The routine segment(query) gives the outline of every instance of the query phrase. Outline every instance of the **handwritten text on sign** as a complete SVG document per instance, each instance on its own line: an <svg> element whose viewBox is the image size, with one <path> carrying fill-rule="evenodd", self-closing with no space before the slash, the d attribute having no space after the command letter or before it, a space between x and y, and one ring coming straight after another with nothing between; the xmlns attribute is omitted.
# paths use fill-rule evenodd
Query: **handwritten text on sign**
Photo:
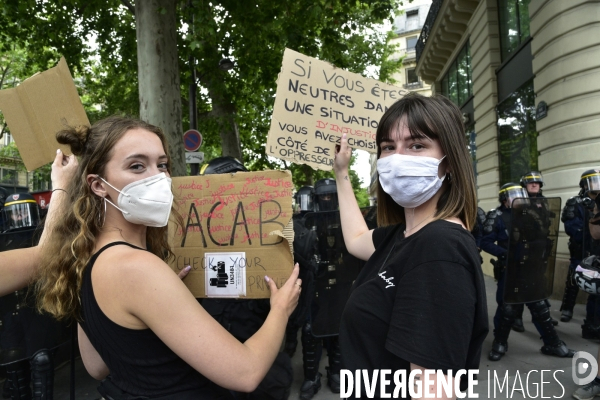
<svg viewBox="0 0 600 400"><path fill-rule="evenodd" d="M290 173L286 171L262 171L257 172L173 178L173 188L176 208L183 218L184 226L176 229L173 224L170 231L170 238L176 258L172 264L174 271L180 271L188 265L192 267L191 272L184 282L197 297L222 293L227 296L245 292L247 297L269 297L268 288L255 285L257 279L263 279L265 274L277 280L286 280L292 270L292 259L289 244L278 232L283 232L290 223L292 215L291 203L293 186ZM233 267L236 276L243 276L247 280L241 291L226 293L224 287L231 288L231 283L226 280L226 275L231 273ZM223 271L217 263L210 263L217 253L222 253ZM207 293L206 288L211 288L212 293ZM207 258L206 252L214 255ZM243 274L237 274L243 268Z"/></svg>
<svg viewBox="0 0 600 400"><path fill-rule="evenodd" d="M381 116L391 105L409 92L403 89L339 69L327 63L286 48L284 55L282 67L278 80L277 92L272 119L267 141L267 153L272 156L301 164L307 164L316 169L330 170L333 165L335 143L339 143L342 134L347 134L349 145L354 148L365 150L372 153L376 152L376 131Z"/></svg>

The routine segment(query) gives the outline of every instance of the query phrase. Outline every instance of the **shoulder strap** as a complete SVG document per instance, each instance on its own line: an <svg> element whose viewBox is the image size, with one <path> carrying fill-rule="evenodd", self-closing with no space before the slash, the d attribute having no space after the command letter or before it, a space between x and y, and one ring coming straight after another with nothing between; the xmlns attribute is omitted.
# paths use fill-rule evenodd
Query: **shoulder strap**
<svg viewBox="0 0 600 400"><path fill-rule="evenodd" d="M126 245L135 249L146 251L148 251L147 250L131 244L127 242L123 241L118 241L114 242L111 242L104 246L99 250L95 253L91 257L88 265L93 265L100 254L104 251L111 247L118 245Z"/></svg>

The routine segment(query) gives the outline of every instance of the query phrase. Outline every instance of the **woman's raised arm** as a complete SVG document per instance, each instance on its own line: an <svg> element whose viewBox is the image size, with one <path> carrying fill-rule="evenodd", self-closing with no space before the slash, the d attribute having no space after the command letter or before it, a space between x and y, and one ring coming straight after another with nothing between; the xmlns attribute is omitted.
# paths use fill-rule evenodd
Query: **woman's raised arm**
<svg viewBox="0 0 600 400"><path fill-rule="evenodd" d="M334 169L338 194L340 215L343 236L346 247L351 254L360 259L367 260L372 255L375 250L372 240L372 230L369 230L357 203L350 180L348 171L351 155L351 149L348 145L346 134L341 137L341 143L336 152L334 163Z"/></svg>
<svg viewBox="0 0 600 400"><path fill-rule="evenodd" d="M51 177L54 190L53 192L49 211L46 217L45 228L41 236L39 244L35 247L2 252L0 256L0 297L27 286L30 283L36 273L36 269L40 261L41 247L45 241L56 216L57 210L67 194L64 189L76 170L78 165L75 156L66 156L58 149L57 154L52 165L52 172Z"/></svg>

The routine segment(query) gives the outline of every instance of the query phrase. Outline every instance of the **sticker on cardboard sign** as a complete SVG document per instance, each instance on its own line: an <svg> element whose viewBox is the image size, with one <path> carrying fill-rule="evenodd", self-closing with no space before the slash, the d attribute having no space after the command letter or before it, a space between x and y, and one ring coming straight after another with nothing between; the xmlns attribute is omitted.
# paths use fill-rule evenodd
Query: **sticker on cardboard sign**
<svg viewBox="0 0 600 400"><path fill-rule="evenodd" d="M246 252L221 252L219 253L205 253L205 292L208 297L236 297L246 296L246 270L245 266Z"/></svg>

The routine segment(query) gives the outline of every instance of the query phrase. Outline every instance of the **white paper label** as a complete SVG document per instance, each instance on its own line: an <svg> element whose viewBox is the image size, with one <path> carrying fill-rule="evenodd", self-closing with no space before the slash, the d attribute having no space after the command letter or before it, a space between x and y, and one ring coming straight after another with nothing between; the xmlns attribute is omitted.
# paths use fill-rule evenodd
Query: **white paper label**
<svg viewBox="0 0 600 400"><path fill-rule="evenodd" d="M246 295L246 265L245 261L246 257L246 252L224 252L220 253L205 253L205 290L207 297L238 297Z"/></svg>

